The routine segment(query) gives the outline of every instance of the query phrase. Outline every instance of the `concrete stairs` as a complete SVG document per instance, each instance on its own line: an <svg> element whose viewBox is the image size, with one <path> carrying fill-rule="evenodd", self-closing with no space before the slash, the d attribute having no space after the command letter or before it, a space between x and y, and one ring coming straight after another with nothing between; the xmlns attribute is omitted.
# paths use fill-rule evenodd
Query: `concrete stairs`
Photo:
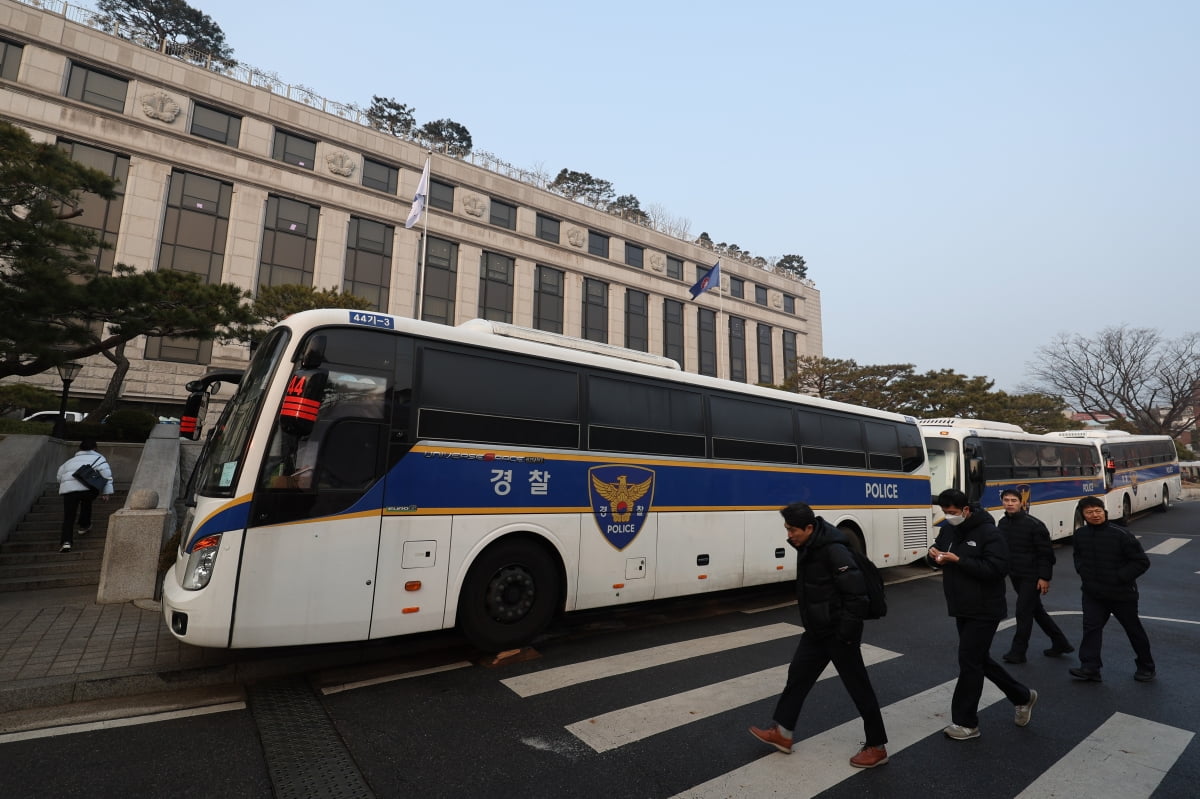
<svg viewBox="0 0 1200 799"><path fill-rule="evenodd" d="M119 486L106 503L98 499L92 503L92 530L85 536L74 535L71 553L59 553L59 534L62 518L62 501L57 492L57 485L47 489L0 547L0 592L8 592L98 585L109 517L124 506L127 488Z"/></svg>

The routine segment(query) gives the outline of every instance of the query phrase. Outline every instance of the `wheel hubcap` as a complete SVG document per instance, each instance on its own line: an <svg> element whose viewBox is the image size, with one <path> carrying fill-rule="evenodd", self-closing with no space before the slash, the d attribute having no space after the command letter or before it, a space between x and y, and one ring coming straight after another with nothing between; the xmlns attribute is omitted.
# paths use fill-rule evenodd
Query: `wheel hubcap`
<svg viewBox="0 0 1200 799"><path fill-rule="evenodd" d="M532 575L520 566L508 566L499 570L489 583L485 601L488 614L492 619L504 623L513 623L521 620L531 611L536 595L536 586Z"/></svg>

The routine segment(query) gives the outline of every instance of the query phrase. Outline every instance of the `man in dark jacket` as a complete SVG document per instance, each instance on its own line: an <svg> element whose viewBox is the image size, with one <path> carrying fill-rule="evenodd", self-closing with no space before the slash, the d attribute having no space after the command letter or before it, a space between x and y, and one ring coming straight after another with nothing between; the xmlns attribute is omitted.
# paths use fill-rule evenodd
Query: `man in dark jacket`
<svg viewBox="0 0 1200 799"><path fill-rule="evenodd" d="M1017 595L1015 614L1015 631L1009 651L1002 656L1003 661L1010 663L1024 663L1034 620L1051 641L1051 647L1043 651L1046 656L1054 657L1076 651L1059 627L1043 607L1041 599L1049 590L1055 558L1049 533L1044 524L1025 510L1020 493L1012 488L1000 492L1005 513L996 525L1004 537L1009 551L1009 577Z"/></svg>
<svg viewBox="0 0 1200 799"><path fill-rule="evenodd" d="M1139 619L1137 578L1148 570L1150 562L1137 538L1125 529L1109 522L1103 500L1097 497L1084 497L1077 505L1085 524L1074 531L1073 550L1075 568L1081 578L1083 635L1080 647L1080 668L1070 668L1070 674L1078 680L1101 681L1101 654L1103 631L1110 615L1115 617L1125 630L1135 654L1135 679L1144 683L1155 679L1156 669L1147 635Z"/></svg>
<svg viewBox="0 0 1200 799"><path fill-rule="evenodd" d="M767 729L750 727L751 734L787 754L791 754L793 733L805 698L827 665L832 662L863 720L866 744L849 762L857 768L871 768L889 762L886 748L887 738L879 704L868 675L860 650L864 619L868 611L869 599L865 581L850 552L846 535L815 515L811 507L803 503L794 503L780 510L789 542L797 551L797 596L804 629L790 666L786 685L773 714L775 725Z"/></svg>
<svg viewBox="0 0 1200 799"><path fill-rule="evenodd" d="M943 587L949 615L955 617L959 639L958 652L959 676L952 699L952 723L942 731L953 740L966 740L979 737L978 708L985 677L993 682L1015 706L1015 722L1019 727L1028 725L1038 693L1012 678L1003 667L991 658L989 650L999 623L1007 615L1005 576L1008 569L1008 553L1004 540L987 512L978 507L971 507L964 493L950 488L939 495L937 501L945 517L945 523L929 553L930 560L942 568Z"/></svg>

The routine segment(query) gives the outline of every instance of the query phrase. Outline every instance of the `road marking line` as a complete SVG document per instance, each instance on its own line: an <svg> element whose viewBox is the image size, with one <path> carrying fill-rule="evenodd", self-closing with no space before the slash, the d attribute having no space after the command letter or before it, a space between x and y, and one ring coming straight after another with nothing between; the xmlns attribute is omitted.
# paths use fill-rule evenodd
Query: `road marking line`
<svg viewBox="0 0 1200 799"><path fill-rule="evenodd" d="M567 687L594 680L628 673L652 667L797 635L803 631L799 625L781 623L640 650L566 666L551 668L501 680L503 684L522 697L526 697Z"/></svg>
<svg viewBox="0 0 1200 799"><path fill-rule="evenodd" d="M1173 537L1165 540L1150 549L1145 550L1146 554L1163 555L1169 555L1184 545L1189 543L1190 539Z"/></svg>
<svg viewBox="0 0 1200 799"><path fill-rule="evenodd" d="M1118 796L1127 799L1150 796L1190 743L1194 733L1118 712L1113 715L1079 744L1018 795L1018 799L1041 799L1045 797L1078 796Z"/></svg>
<svg viewBox="0 0 1200 799"><path fill-rule="evenodd" d="M448 664L407 672L383 676L365 680L328 686L321 689L322 695L329 695L364 687L458 669L473 666L470 661L461 661Z"/></svg>
<svg viewBox="0 0 1200 799"><path fill-rule="evenodd" d="M93 722L82 723L0 735L0 744L106 729L117 728L230 711L246 709L245 702L238 701L202 707Z"/></svg>
<svg viewBox="0 0 1200 799"><path fill-rule="evenodd" d="M861 748L863 732L862 720L857 718L795 744L792 756L776 752L678 794L672 799L705 799L709 797L766 796L813 797L862 771L849 765L849 758ZM883 708L883 717L889 734L888 753L892 755L931 735L938 733L950 723L949 710L956 680L952 680ZM1005 697L991 682L986 682L979 706L981 710ZM951 757L950 748L975 744L946 740L947 757ZM806 722L802 713L801 724Z"/></svg>
<svg viewBox="0 0 1200 799"><path fill-rule="evenodd" d="M607 713L568 725L566 729L597 752L604 752L721 713L777 695L787 681L788 665L783 665ZM863 644L862 649L865 664L869 666L900 656L901 654ZM820 681L838 675L831 663L820 675Z"/></svg>

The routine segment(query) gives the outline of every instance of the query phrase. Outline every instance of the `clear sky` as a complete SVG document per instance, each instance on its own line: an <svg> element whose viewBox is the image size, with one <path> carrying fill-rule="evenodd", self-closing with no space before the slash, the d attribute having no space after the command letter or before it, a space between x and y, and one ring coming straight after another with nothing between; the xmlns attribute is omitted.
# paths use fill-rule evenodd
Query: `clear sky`
<svg viewBox="0 0 1200 799"><path fill-rule="evenodd" d="M1016 390L1026 379L1026 364L1060 332L1090 334L1117 323L1156 328L1173 337L1196 329L1200 290L1200 3L1193 0L1013 0L1003 3L907 0L607 1L601 3L347 0L332 4L274 0L191 0L220 25L239 60L340 102L369 105L373 93L413 106L418 124L446 117L467 126L476 146L524 169L585 171L690 223L690 229L764 257L801 254L823 297L825 355L873 364L903 362L991 377L1001 389Z"/></svg>

